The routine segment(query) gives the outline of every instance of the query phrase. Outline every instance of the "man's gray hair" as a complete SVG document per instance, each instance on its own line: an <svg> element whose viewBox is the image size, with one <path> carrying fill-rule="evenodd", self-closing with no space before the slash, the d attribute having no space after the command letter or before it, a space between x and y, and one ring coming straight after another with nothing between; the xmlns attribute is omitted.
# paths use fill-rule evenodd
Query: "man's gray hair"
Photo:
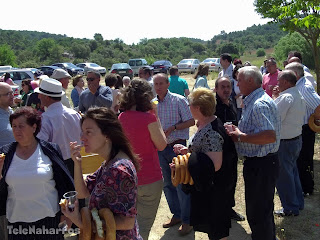
<svg viewBox="0 0 320 240"><path fill-rule="evenodd" d="M286 65L285 69L287 70L291 70L295 72L298 76L300 78L304 76L304 72L303 65L301 63L293 62L291 63L287 65Z"/></svg>
<svg viewBox="0 0 320 240"><path fill-rule="evenodd" d="M297 78L294 71L287 69L284 70L279 73L278 79L283 79L288 81L291 85L295 86L297 81Z"/></svg>
<svg viewBox="0 0 320 240"><path fill-rule="evenodd" d="M241 73L244 75L246 82L249 78L253 78L255 82L257 85L261 85L262 83L262 75L259 69L255 66L247 66L243 67L238 70L239 74Z"/></svg>

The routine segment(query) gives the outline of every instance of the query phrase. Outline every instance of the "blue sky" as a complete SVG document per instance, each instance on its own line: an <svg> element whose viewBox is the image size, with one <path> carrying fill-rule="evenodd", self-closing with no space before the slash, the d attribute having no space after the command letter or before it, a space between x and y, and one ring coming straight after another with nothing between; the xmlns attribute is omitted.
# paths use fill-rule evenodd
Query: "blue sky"
<svg viewBox="0 0 320 240"><path fill-rule="evenodd" d="M136 43L145 38L149 39L162 37L166 38L175 37L186 37L199 38L203 40L209 40L215 35L219 34L222 30L229 32L243 30L255 24L265 24L269 20L263 19L254 11L253 0L225 0L221 1L213 0L190 1L182 0L163 0L159 1L149 0L121 0L117 1L103 0L80 0L76 1L72 0L57 0L53 1L39 0L11 0L9 1L2 1L0 28L8 30L30 30L60 34L65 34L70 37L83 38L87 38L92 39L95 33L101 33L104 39L112 39L121 38L126 44Z"/></svg>

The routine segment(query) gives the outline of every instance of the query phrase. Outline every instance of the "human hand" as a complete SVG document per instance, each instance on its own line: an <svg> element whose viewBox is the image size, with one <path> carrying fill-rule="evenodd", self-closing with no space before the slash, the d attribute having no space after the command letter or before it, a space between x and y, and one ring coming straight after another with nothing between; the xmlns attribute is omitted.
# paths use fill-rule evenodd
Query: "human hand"
<svg viewBox="0 0 320 240"><path fill-rule="evenodd" d="M5 158L5 154L3 153L1 153L0 156L0 176L2 171L2 170L4 163Z"/></svg>
<svg viewBox="0 0 320 240"><path fill-rule="evenodd" d="M75 164L81 164L82 158L80 153L81 147L81 145L78 145L77 142L70 142L70 149L71 157Z"/></svg>
<svg viewBox="0 0 320 240"><path fill-rule="evenodd" d="M185 146L181 144L176 144L173 146L173 150L177 155L180 154L184 155L188 153L188 148Z"/></svg>
<svg viewBox="0 0 320 240"><path fill-rule="evenodd" d="M170 126L169 128L164 131L166 137L168 137L171 133L172 132L176 129L175 128L174 126Z"/></svg>
<svg viewBox="0 0 320 240"><path fill-rule="evenodd" d="M62 208L61 206L61 211L63 214L65 218L65 219L62 220L66 220L68 227L72 225L71 222L72 222L78 226L80 229L82 225L81 215L79 211L79 203L77 199L75 202L75 206L73 211L70 211L68 207L69 204L67 200L66 204L66 208Z"/></svg>
<svg viewBox="0 0 320 240"><path fill-rule="evenodd" d="M272 98L275 99L278 97L279 97L280 91L278 86L275 86L272 91Z"/></svg>

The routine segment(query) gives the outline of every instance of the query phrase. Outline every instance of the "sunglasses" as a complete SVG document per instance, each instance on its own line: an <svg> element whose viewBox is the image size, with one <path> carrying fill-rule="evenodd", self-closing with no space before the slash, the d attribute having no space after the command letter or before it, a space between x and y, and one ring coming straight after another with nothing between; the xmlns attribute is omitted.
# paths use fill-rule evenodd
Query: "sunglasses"
<svg viewBox="0 0 320 240"><path fill-rule="evenodd" d="M92 81L96 80L96 78L86 78L87 81Z"/></svg>

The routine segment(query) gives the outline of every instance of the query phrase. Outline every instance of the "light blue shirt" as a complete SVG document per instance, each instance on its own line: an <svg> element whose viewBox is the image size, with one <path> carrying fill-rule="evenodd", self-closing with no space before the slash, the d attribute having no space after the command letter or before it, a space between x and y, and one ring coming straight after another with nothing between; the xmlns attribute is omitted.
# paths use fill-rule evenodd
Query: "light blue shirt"
<svg viewBox="0 0 320 240"><path fill-rule="evenodd" d="M12 110L10 107L8 111L1 108L0 109L0 147L4 145L8 144L12 142L15 142L15 139L13 135L11 126L9 121L9 117L11 113L12 115Z"/></svg>
<svg viewBox="0 0 320 240"><path fill-rule="evenodd" d="M196 89L200 87L202 87L210 89L210 87L208 85L206 76L199 76L196 80L194 87L194 89Z"/></svg>
<svg viewBox="0 0 320 240"><path fill-rule="evenodd" d="M261 145L241 142L236 142L235 144L238 154L243 156L250 157L263 157L270 153L274 153L278 151L279 146L280 142L280 130L281 126L280 117L277 107L274 101L265 92L262 88L259 88L254 91L244 98L243 102L244 106L241 118L238 126L241 131L247 134L255 134L267 130L274 130L276 134L276 142L268 144Z"/></svg>
<svg viewBox="0 0 320 240"><path fill-rule="evenodd" d="M305 99L306 103L306 113L304 116L304 124L308 124L309 117L313 114L318 105L320 105L320 98L318 94L315 91L310 81L307 81L305 77L302 77L297 81L296 86L303 98Z"/></svg>

